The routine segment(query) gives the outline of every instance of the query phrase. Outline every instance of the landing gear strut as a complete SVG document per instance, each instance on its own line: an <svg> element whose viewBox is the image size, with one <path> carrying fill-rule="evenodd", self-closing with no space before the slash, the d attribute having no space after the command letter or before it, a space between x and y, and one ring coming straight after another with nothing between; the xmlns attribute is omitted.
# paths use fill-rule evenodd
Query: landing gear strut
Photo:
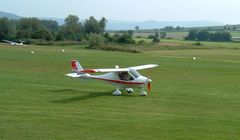
<svg viewBox="0 0 240 140"><path fill-rule="evenodd" d="M121 94L121 91L119 89L115 89L117 90L115 91L111 94L118 96L122 95Z"/></svg>
<svg viewBox="0 0 240 140"><path fill-rule="evenodd" d="M131 88L126 88L126 92L129 94L133 93L135 91Z"/></svg>

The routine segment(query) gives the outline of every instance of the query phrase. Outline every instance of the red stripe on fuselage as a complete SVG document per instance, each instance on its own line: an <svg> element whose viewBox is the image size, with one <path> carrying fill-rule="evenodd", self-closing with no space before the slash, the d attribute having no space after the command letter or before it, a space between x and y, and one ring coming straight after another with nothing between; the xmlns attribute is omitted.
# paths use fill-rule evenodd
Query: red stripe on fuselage
<svg viewBox="0 0 240 140"><path fill-rule="evenodd" d="M90 73L95 73L97 71L90 69L86 69L79 72Z"/></svg>
<svg viewBox="0 0 240 140"><path fill-rule="evenodd" d="M91 78L105 81L121 84L132 85L139 85L144 84L146 83L138 82L131 82L119 80L115 80L100 78L93 77Z"/></svg>

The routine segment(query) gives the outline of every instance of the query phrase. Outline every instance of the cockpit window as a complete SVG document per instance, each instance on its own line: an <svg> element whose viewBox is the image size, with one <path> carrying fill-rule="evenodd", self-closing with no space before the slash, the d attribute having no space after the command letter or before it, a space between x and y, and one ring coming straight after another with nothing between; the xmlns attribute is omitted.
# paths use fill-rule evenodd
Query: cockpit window
<svg viewBox="0 0 240 140"><path fill-rule="evenodd" d="M135 79L127 72L119 72L118 75L120 80L128 81L133 80Z"/></svg>
<svg viewBox="0 0 240 140"><path fill-rule="evenodd" d="M140 75L136 70L132 69L131 68L130 73L136 78L138 78Z"/></svg>

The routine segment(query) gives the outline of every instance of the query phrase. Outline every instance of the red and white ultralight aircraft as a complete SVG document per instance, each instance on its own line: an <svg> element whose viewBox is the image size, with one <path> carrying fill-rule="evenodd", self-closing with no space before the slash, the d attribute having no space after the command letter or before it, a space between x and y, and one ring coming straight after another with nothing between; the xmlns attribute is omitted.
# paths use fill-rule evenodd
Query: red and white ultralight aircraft
<svg viewBox="0 0 240 140"><path fill-rule="evenodd" d="M147 86L148 88L149 93L151 88L150 82L151 84L152 80L139 74L137 70L152 68L159 66L156 64L152 64L137 66L125 68L120 68L117 64L114 69L109 68L107 69L83 69L83 68L77 60L72 60L71 63L72 69L72 73L70 73L66 74L66 76L83 79L94 79L104 81L117 87L116 91L113 92L113 95L121 95L121 93L120 89L124 89L126 90L128 94L130 94L134 92L133 88L141 88L140 96L146 96L148 92L144 91L144 87ZM105 73L107 74L99 75L90 75L90 73L96 73L99 72Z"/></svg>

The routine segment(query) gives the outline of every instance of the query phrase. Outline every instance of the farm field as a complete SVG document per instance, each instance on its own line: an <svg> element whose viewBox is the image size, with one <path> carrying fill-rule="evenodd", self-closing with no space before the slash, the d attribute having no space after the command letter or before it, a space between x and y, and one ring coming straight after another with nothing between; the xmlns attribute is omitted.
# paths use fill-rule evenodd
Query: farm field
<svg viewBox="0 0 240 140"><path fill-rule="evenodd" d="M240 86L240 49L233 50L234 46L230 46L231 49L195 50L164 50L144 51L140 53L111 52L107 51L89 50L78 47L31 46L23 47L14 47L4 44L0 44L0 135L0 139L16 139L20 140L31 139L55 139L59 140L72 139L78 139L93 140L100 139L104 140L113 139L124 139L128 140L137 139L163 139L170 140L174 139L195 140L209 140L240 139ZM153 63L160 64L159 68L140 71L141 74L148 76L153 80L151 93L146 97L138 96L139 89L131 96L125 94L117 97L111 94L116 88L98 81L80 81L63 75L71 71L70 64L70 59L78 59L84 68L105 68L117 66L124 67ZM224 46L228 48L228 43L211 44L206 41L206 45L219 47ZM198 58L195 60L191 59L194 57ZM65 50L64 54L61 49ZM31 50L35 53L31 54Z"/></svg>

